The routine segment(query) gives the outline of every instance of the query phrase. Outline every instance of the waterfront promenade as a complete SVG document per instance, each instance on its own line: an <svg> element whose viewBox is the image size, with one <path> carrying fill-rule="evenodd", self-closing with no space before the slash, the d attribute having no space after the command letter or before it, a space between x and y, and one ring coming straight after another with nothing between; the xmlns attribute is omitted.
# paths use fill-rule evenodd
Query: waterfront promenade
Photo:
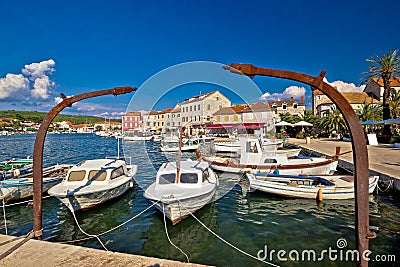
<svg viewBox="0 0 400 267"><path fill-rule="evenodd" d="M397 190L400 190L400 148L393 148L388 144L380 144L377 146L367 146L368 152L370 175L380 175L381 181L385 181L394 180L393 185ZM306 150L314 151L312 155L317 156L318 153L331 156L335 154L335 147L341 147L341 153L353 150L352 149L351 142L347 142L330 139L311 139L310 144L306 144L306 139L298 139L290 138L287 143L296 145ZM339 166L349 170L353 170L353 156L351 152L340 156Z"/></svg>
<svg viewBox="0 0 400 267"><path fill-rule="evenodd" d="M92 266L111 266L115 267L138 266L181 267L199 267L204 265L194 264L142 256L115 252L101 250L82 247L35 240L31 239L5 258L0 260L0 266L5 267L19 266L24 267L70 266L77 266L81 267ZM6 242L14 239L16 237L0 235L0 255L22 240L21 238L7 244Z"/></svg>

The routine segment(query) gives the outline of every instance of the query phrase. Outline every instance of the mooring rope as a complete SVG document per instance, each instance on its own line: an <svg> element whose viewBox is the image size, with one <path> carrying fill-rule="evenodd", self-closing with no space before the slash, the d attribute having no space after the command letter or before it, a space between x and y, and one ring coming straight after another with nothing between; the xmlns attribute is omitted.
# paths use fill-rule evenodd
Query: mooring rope
<svg viewBox="0 0 400 267"><path fill-rule="evenodd" d="M188 213L198 222L207 230L212 234L223 242L231 247L236 250L247 256L252 258L256 260L275 267L279 267L279 265L276 265L272 263L265 261L246 252L237 247L224 239L213 231L202 222L191 212L181 203L179 199L176 198L177 200Z"/></svg>
<svg viewBox="0 0 400 267"><path fill-rule="evenodd" d="M388 191L392 186L394 181L392 178L389 182L389 183L386 189L384 189L384 190L379 187L379 183L378 182L377 186L379 190L379 191L383 192L383 193Z"/></svg>
<svg viewBox="0 0 400 267"><path fill-rule="evenodd" d="M8 235L7 221L6 217L5 202L3 198L2 203L3 215L4 223L5 231L5 235Z"/></svg>
<svg viewBox="0 0 400 267"><path fill-rule="evenodd" d="M95 237L106 251L108 251L108 250L105 246L101 240L97 235L91 234L86 233L81 227L76 217L75 212L74 212L72 203L69 196L68 195L69 204L70 202L71 209L70 209L77 226L78 226L79 230L84 234L89 237Z"/></svg>
<svg viewBox="0 0 400 267"><path fill-rule="evenodd" d="M157 204L160 200L159 200L143 210L137 214L126 221L104 232L96 235L99 236L97 237L104 235L113 231L119 228L133 220L140 216L147 211ZM73 240L68 241L56 242L53 243L61 243L65 244L70 243L74 243L95 238L94 236L90 236L85 238Z"/></svg>
<svg viewBox="0 0 400 267"><path fill-rule="evenodd" d="M163 211L163 215L165 231L167 238L170 244L176 248L178 250L184 255L185 255L186 258L188 263L190 262L189 259L188 255L180 248L172 242L169 236L167 227L165 211L164 207L164 203L162 202Z"/></svg>

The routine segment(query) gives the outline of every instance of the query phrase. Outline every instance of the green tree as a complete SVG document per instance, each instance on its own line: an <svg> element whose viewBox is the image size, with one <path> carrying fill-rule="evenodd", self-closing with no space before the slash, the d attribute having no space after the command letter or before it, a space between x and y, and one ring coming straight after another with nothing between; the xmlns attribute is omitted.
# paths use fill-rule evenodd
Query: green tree
<svg viewBox="0 0 400 267"><path fill-rule="evenodd" d="M332 131L336 131L337 134L346 134L348 131L347 125L339 109L333 108L329 109L331 110L326 110L324 114L325 115L322 119L320 125L321 128L327 132L331 133Z"/></svg>
<svg viewBox="0 0 400 267"><path fill-rule="evenodd" d="M287 113L280 113L279 116L283 122L284 121L291 123L294 123L294 118L290 113L286 112Z"/></svg>
<svg viewBox="0 0 400 267"><path fill-rule="evenodd" d="M382 105L380 104L364 103L364 104L361 108L356 111L356 113L359 118L359 120L363 122L363 121L372 120L372 116L374 121L378 121L382 120Z"/></svg>
<svg viewBox="0 0 400 267"><path fill-rule="evenodd" d="M391 79L396 79L397 81L400 74L400 58L397 54L398 50L393 50L393 53L390 49L387 53L381 56L375 56L365 60L372 65L368 66L369 71L361 73L367 77L365 77L363 83L367 83L374 78L382 78L384 86L383 101L383 120L389 119L391 117L390 110L390 102L391 86L390 88ZM390 129L390 125L384 125L383 135L391 135Z"/></svg>
<svg viewBox="0 0 400 267"><path fill-rule="evenodd" d="M391 94L390 103L390 109L392 118L400 118L400 90L392 90Z"/></svg>

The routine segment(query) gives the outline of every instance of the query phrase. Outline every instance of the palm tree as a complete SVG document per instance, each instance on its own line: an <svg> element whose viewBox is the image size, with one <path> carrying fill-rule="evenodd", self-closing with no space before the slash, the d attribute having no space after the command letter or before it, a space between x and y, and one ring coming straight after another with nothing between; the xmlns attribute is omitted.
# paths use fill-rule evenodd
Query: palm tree
<svg viewBox="0 0 400 267"><path fill-rule="evenodd" d="M325 115L321 120L320 127L327 132L337 131L336 132L336 134L346 134L348 131L347 125L345 120L342 115L339 109L333 108L330 109L325 111Z"/></svg>
<svg viewBox="0 0 400 267"><path fill-rule="evenodd" d="M395 90L394 89L391 93L390 103L390 107L391 113L392 118L399 118L400 116L400 89L399 91Z"/></svg>
<svg viewBox="0 0 400 267"><path fill-rule="evenodd" d="M379 104L374 104L367 102L368 103L364 103L364 104L361 108L356 111L357 116L358 116L360 121L374 120L376 122L381 120L382 118L382 112L381 105Z"/></svg>
<svg viewBox="0 0 400 267"><path fill-rule="evenodd" d="M391 114L390 113L390 99L391 89L390 84L392 78L398 80L398 76L400 75L400 57L397 56L398 50L394 50L393 52L389 51L381 57L377 56L366 59L366 61L373 65L368 66L369 70L368 72L363 72L362 75L367 75L364 79L363 83L367 83L374 78L382 78L384 86L383 101L383 120L389 119ZM390 135L390 125L384 125L383 135Z"/></svg>

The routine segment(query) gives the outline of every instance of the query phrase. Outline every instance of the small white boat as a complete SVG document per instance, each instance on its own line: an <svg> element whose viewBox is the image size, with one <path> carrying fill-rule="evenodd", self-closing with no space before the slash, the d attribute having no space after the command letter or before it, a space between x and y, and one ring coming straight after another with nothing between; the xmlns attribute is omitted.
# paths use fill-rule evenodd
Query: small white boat
<svg viewBox="0 0 400 267"><path fill-rule="evenodd" d="M85 160L74 166L70 169L67 175L61 183L55 186L48 191L49 194L56 197L72 211L76 211L82 209L87 209L95 206L115 198L126 192L129 188L133 186L133 178L137 171L137 165L126 165L125 160L115 159L96 159L94 160Z"/></svg>
<svg viewBox="0 0 400 267"><path fill-rule="evenodd" d="M30 197L33 195L33 180L32 173L22 175L17 178L12 178L0 181L0 199L6 202L13 201ZM56 165L51 167L43 169L43 193L47 192L50 188L59 183L60 183L65 176L71 165Z"/></svg>
<svg viewBox="0 0 400 267"><path fill-rule="evenodd" d="M182 142L181 151L184 152L191 152L195 151L199 148L200 144L208 142L208 141L213 139L214 138L206 137L197 137L195 138L191 138L186 140ZM161 144L161 148L160 148L162 152L177 152L179 149L179 139L175 141L171 140L168 142L162 142Z"/></svg>
<svg viewBox="0 0 400 267"><path fill-rule="evenodd" d="M123 137L124 141L150 141L153 139L153 135L151 133L143 131L136 130L132 132L125 132Z"/></svg>
<svg viewBox="0 0 400 267"><path fill-rule="evenodd" d="M209 168L209 164L203 160L198 162L189 160L180 162L180 168L177 162L168 162L163 164L157 172L156 181L147 188L143 196L155 204L156 207L168 217L174 225L180 221L212 201L215 193L218 181L216 174Z"/></svg>
<svg viewBox="0 0 400 267"><path fill-rule="evenodd" d="M232 153L240 153L241 149L241 146L240 139L237 139L233 141L232 142L232 138L231 141L223 142L215 142L215 152ZM263 149L268 150L276 150L282 146L282 141L278 141L276 142L263 138L265 139L260 139L262 143Z"/></svg>
<svg viewBox="0 0 400 267"><path fill-rule="evenodd" d="M249 173L245 175L251 190L260 190L260 191L285 197L319 199L319 200L326 199L349 199L354 198L354 176L313 176L278 175L264 174L259 173L257 174L251 174ZM369 193L372 194L376 187L380 176L371 176L369 179Z"/></svg>
<svg viewBox="0 0 400 267"><path fill-rule="evenodd" d="M213 169L224 172L239 173L253 172L257 171L265 173L276 173L288 175L296 175L305 174L309 175L320 174L333 174L336 170L338 162L338 155L328 159L312 157L288 158L286 154L277 154L276 151L265 151L260 140L255 138L240 138L241 143L240 158L238 159L227 157L203 157L203 159L210 163Z"/></svg>

